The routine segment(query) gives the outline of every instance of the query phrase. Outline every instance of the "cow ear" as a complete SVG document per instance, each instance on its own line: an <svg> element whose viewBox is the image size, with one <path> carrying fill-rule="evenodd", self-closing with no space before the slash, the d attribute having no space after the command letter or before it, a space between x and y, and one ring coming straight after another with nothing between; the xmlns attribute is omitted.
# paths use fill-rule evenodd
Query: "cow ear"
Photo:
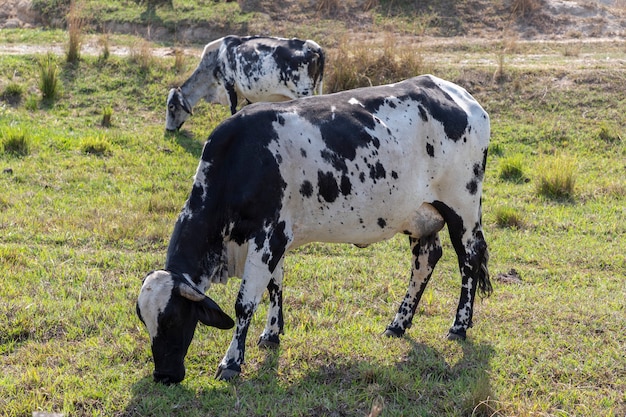
<svg viewBox="0 0 626 417"><path fill-rule="evenodd" d="M208 326L212 326L221 329L229 329L234 326L234 322L232 318L221 310L221 309L210 297L205 297L203 300L196 304L198 310L200 322Z"/></svg>
<svg viewBox="0 0 626 417"><path fill-rule="evenodd" d="M192 107L186 98L180 92L180 96L183 110L189 114L189 115L193 115Z"/></svg>

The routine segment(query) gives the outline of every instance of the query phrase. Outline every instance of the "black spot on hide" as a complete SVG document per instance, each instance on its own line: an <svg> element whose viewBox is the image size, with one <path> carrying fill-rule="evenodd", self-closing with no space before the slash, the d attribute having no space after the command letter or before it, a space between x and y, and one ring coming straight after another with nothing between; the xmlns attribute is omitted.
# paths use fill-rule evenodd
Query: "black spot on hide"
<svg viewBox="0 0 626 417"><path fill-rule="evenodd" d="M427 153L430 157L434 157L434 148L432 144L428 143L426 145L426 149Z"/></svg>
<svg viewBox="0 0 626 417"><path fill-rule="evenodd" d="M305 197L311 197L313 193L313 187L310 181L306 180L301 184L300 190L300 194Z"/></svg>
<svg viewBox="0 0 626 417"><path fill-rule="evenodd" d="M345 159L336 153L327 149L321 151L321 155L323 159L329 163L337 170L343 173L347 173L347 167Z"/></svg>
<svg viewBox="0 0 626 417"><path fill-rule="evenodd" d="M318 182L319 194L325 201L330 202L334 202L339 194L339 188L335 179L332 172L324 173L321 169L318 173Z"/></svg>
<svg viewBox="0 0 626 417"><path fill-rule="evenodd" d="M422 105L418 105L418 108L422 121L427 122L428 120L428 116L426 111Z"/></svg>
<svg viewBox="0 0 626 417"><path fill-rule="evenodd" d="M380 162L376 162L376 164L371 166L370 167L370 178L375 181L378 179L385 178L386 176L386 171L384 167Z"/></svg>
<svg viewBox="0 0 626 417"><path fill-rule="evenodd" d="M278 223L274 229L269 233L271 233L269 241L269 250L270 254L267 263L271 272L274 271L278 263L284 254L288 241L287 236L285 232L285 222L283 221ZM265 254L264 257L264 262L266 262L265 259Z"/></svg>
<svg viewBox="0 0 626 417"><path fill-rule="evenodd" d="M466 187L470 194L475 195L477 192L478 185L476 180L472 180L466 184Z"/></svg>
<svg viewBox="0 0 626 417"><path fill-rule="evenodd" d="M380 228L384 228L386 226L386 222L385 219L381 218L378 218L377 224L378 224Z"/></svg>
<svg viewBox="0 0 626 417"><path fill-rule="evenodd" d="M341 193L345 196L349 195L351 193L352 185L349 178L345 175L343 175L341 179L341 183L340 187Z"/></svg>
<svg viewBox="0 0 626 417"><path fill-rule="evenodd" d="M442 123L447 137L456 142L460 140L468 126L468 118L466 113L450 96L428 77L417 77L407 81L414 82L416 86L421 87L415 92L408 93L412 98L420 103L420 115L424 121L424 116L421 110L422 105L425 109L427 114L429 114L436 120Z"/></svg>

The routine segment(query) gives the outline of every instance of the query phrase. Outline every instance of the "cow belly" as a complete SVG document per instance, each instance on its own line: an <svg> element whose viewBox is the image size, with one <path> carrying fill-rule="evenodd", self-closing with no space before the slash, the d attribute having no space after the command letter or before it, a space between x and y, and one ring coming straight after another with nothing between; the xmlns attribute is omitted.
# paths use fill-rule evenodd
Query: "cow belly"
<svg viewBox="0 0 626 417"><path fill-rule="evenodd" d="M374 204L371 200L368 204L350 205L340 204L333 206L318 205L317 201L311 202L312 206L286 211L297 214L286 221L292 225L295 246L311 242L350 243L361 245L365 245L389 239L399 232L416 238L436 233L444 227L444 221L440 214L429 204L423 201L409 200L402 198L395 199L391 198L384 204Z"/></svg>
<svg viewBox="0 0 626 417"><path fill-rule="evenodd" d="M299 97L291 90L282 85L269 85L264 87L260 86L256 86L256 89L240 88L238 94L246 99L251 103L264 102L278 102L292 100Z"/></svg>

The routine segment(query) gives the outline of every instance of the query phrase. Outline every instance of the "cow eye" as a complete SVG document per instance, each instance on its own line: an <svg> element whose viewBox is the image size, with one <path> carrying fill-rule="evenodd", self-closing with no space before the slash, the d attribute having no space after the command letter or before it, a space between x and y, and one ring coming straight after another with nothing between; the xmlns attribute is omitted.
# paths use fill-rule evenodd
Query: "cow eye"
<svg viewBox="0 0 626 417"><path fill-rule="evenodd" d="M173 112L175 109L175 105L171 104L170 103L169 107L168 107L171 112Z"/></svg>

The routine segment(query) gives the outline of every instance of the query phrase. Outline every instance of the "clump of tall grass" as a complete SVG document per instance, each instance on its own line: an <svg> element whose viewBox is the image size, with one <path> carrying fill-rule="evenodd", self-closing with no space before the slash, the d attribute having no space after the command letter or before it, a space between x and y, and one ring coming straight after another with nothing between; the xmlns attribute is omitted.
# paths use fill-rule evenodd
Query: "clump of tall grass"
<svg viewBox="0 0 626 417"><path fill-rule="evenodd" d="M98 38L98 43L102 49L101 50L101 54L100 52L99 59L101 61L107 61L110 55L109 39L109 35L105 33L105 34L101 35L99 39Z"/></svg>
<svg viewBox="0 0 626 417"><path fill-rule="evenodd" d="M362 10L365 12L374 9L379 6L379 0L365 0L362 5Z"/></svg>
<svg viewBox="0 0 626 417"><path fill-rule="evenodd" d="M516 18L520 18L525 17L531 13L539 8L541 4L541 0L512 0L510 7L511 15Z"/></svg>
<svg viewBox="0 0 626 417"><path fill-rule="evenodd" d="M566 57L577 57L580 55L581 51L582 48L580 43L567 43L564 45L563 54Z"/></svg>
<svg viewBox="0 0 626 417"><path fill-rule="evenodd" d="M68 47L66 53L66 61L69 63L77 63L80 58L80 51L82 40L82 34L85 21L81 14L82 10L82 5L76 1L72 0L70 3L69 11L67 17L67 27L69 38Z"/></svg>
<svg viewBox="0 0 626 417"><path fill-rule="evenodd" d="M24 94L25 90L24 86L13 81L6 86L0 95L0 98L8 103L13 106L17 106L21 103L23 94Z"/></svg>
<svg viewBox="0 0 626 417"><path fill-rule="evenodd" d="M495 209L494 214L497 225L502 228L508 227L511 228L520 229L524 227L525 223L522 215L514 208L507 206L500 206Z"/></svg>
<svg viewBox="0 0 626 417"><path fill-rule="evenodd" d="M573 199L575 192L577 163L573 158L566 156L557 156L555 157L547 157L538 163L538 176L536 184L538 194L545 197L553 199Z"/></svg>
<svg viewBox="0 0 626 417"><path fill-rule="evenodd" d="M506 53L503 49L497 53L496 59L497 57L497 67L494 73L493 78L496 83L503 83L506 79L505 65L506 59Z"/></svg>
<svg viewBox="0 0 626 417"><path fill-rule="evenodd" d="M472 383L472 387L464 399L464 405L465 411L464 415L475 417L491 417L499 414L496 409L492 391L488 376L482 376Z"/></svg>
<svg viewBox="0 0 626 417"><path fill-rule="evenodd" d="M616 130L616 129L610 127L606 124L602 124L597 134L598 139L609 144L621 142L622 138Z"/></svg>
<svg viewBox="0 0 626 417"><path fill-rule="evenodd" d="M523 182L527 179L524 173L524 165L523 167L524 160L523 156L519 154L510 156L499 159L499 178L507 181L518 182Z"/></svg>
<svg viewBox="0 0 626 417"><path fill-rule="evenodd" d="M42 101L52 101L58 96L60 83L58 75L58 66L52 53L48 53L44 57L40 58L38 63L39 67L39 86L42 96Z"/></svg>
<svg viewBox="0 0 626 417"><path fill-rule="evenodd" d="M101 126L104 127L111 127L112 123L113 108L110 106L105 106L102 111L102 115Z"/></svg>
<svg viewBox="0 0 626 417"><path fill-rule="evenodd" d="M414 48L403 48L399 46L396 38L388 33L381 48L365 42L359 44L342 42L337 49L331 50L328 61L338 64L332 66L325 78L324 84L330 93L360 87L379 85L398 81L418 75L425 72L423 58L419 50Z"/></svg>
<svg viewBox="0 0 626 417"><path fill-rule="evenodd" d="M508 30L504 32L502 40L499 43L499 47L496 54L497 66L493 78L496 83L504 83L509 77L508 71L506 67L506 60L508 55L515 53L518 49L518 42L517 35L510 33Z"/></svg>
<svg viewBox="0 0 626 417"><path fill-rule="evenodd" d="M105 156L111 154L111 149L110 145L106 139L102 137L96 137L88 136L81 141L80 148L83 153L90 154L98 156Z"/></svg>
<svg viewBox="0 0 626 417"><path fill-rule="evenodd" d="M330 15L336 13L342 1L338 0L318 0L317 5L317 9L318 13L321 13L326 15Z"/></svg>
<svg viewBox="0 0 626 417"><path fill-rule="evenodd" d="M184 52L183 50L179 48L175 48L174 51L174 68L176 72L176 73L180 74L184 72L185 66L185 57Z"/></svg>
<svg viewBox="0 0 626 417"><path fill-rule="evenodd" d="M154 63L154 59L149 42L143 39L138 45L135 45L131 48L129 58L131 63L139 66L140 70L143 72L148 72Z"/></svg>
<svg viewBox="0 0 626 417"><path fill-rule="evenodd" d="M0 148L3 153L18 156L25 156L30 153L31 141L25 132L20 127L7 127L7 128L0 130Z"/></svg>
<svg viewBox="0 0 626 417"><path fill-rule="evenodd" d="M33 111L37 110L39 103L38 97L34 94L30 94L26 99L24 105L25 109L30 110L28 111Z"/></svg>

